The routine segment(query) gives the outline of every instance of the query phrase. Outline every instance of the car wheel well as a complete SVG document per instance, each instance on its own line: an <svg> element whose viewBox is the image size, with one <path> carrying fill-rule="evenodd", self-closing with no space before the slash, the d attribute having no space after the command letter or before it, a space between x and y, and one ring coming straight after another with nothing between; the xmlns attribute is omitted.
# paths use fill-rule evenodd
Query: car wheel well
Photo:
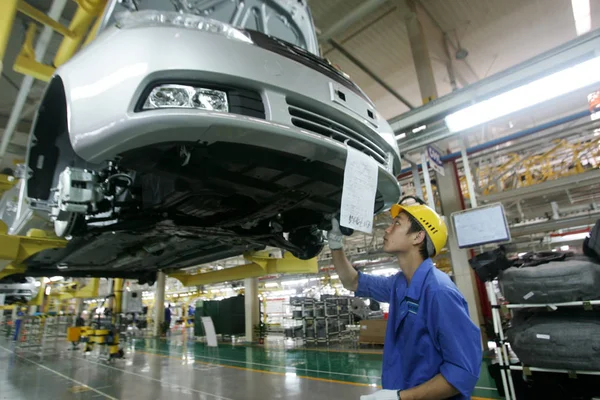
<svg viewBox="0 0 600 400"><path fill-rule="evenodd" d="M59 174L67 166L79 166L86 163L76 155L70 142L67 118L67 100L64 85L61 77L57 75L52 78L40 104L33 128L28 151L27 164L32 174L28 180L27 185L28 197L43 200L50 200L51 188L56 187Z"/></svg>

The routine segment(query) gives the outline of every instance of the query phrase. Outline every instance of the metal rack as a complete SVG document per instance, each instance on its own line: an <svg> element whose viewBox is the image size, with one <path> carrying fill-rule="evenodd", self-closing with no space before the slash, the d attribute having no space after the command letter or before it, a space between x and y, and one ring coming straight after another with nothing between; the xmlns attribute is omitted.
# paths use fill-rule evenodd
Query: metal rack
<svg viewBox="0 0 600 400"><path fill-rule="evenodd" d="M292 298L290 304L292 307L292 320L297 321L301 321L301 324L289 327L285 331L286 338L303 339L305 343L324 343L329 346L332 342L340 342L346 338L351 338L352 336L346 327L353 324L353 317L350 311L351 298L347 297L327 297L320 301L308 298Z"/></svg>
<svg viewBox="0 0 600 400"><path fill-rule="evenodd" d="M593 305L600 305L600 300L578 301L559 303L514 304L507 304L499 305L495 290L492 282L486 282L486 287L488 298L492 306L492 313L494 330L499 340L499 351L496 352L496 358L500 366L501 376L506 400L517 400L514 385L510 371L514 370L519 371L523 371L525 375L529 375L533 372L548 372L569 374L569 376L575 377L579 374L584 375L595 375L600 376L600 371L587 371L562 369L544 368L521 365L510 365L509 350L510 345L505 336L502 324L500 312L501 307L505 311L512 309L535 308L545 308L552 312L560 307L582 307L587 310L591 310Z"/></svg>
<svg viewBox="0 0 600 400"><path fill-rule="evenodd" d="M24 315L17 318L13 327L16 332L16 348L31 350L37 350L41 355L44 350L56 349L58 343L66 340L66 336L67 328L73 325L73 317L69 315L64 315L50 316L42 315L34 316Z"/></svg>

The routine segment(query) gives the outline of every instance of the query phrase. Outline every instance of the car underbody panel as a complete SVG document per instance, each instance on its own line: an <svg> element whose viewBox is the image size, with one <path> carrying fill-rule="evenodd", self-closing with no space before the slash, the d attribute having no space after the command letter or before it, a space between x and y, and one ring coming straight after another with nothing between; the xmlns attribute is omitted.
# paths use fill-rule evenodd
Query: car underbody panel
<svg viewBox="0 0 600 400"><path fill-rule="evenodd" d="M106 276L108 270L111 276L153 281L156 270L168 268L183 268L242 254L246 251L258 250L268 246L275 246L300 254L294 243L286 240L282 232L308 232L312 229L328 229L328 223L323 216L337 212L340 203L343 171L329 165L262 148L230 143L216 143L209 146L187 147L185 152L180 151L185 143L168 143L130 151L122 155L120 165L127 170L135 172L135 178L126 201L121 202L117 215L106 216L106 211L87 216L87 227L77 230L66 248L40 252L26 261L32 276L43 276L59 273L66 276ZM383 200L380 194L376 202L376 210L383 208Z"/></svg>

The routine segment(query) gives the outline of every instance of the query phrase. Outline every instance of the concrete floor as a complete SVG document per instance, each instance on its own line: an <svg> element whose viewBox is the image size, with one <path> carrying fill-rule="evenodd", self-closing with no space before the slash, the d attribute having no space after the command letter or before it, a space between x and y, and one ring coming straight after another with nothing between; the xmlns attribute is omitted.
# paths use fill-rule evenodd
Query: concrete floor
<svg viewBox="0 0 600 400"><path fill-rule="evenodd" d="M0 399L20 400L25 399L215 399L233 400L296 399L300 400L359 399L360 395L374 392L380 383L381 355L379 351L336 351L272 348L222 345L217 349L207 348L204 344L191 342L180 337L169 340L138 339L126 345L126 359L107 364L89 356L84 357L80 351L71 351L66 344L51 353L42 355L15 349L11 342L0 338ZM492 399L500 399L484 368L474 396Z"/></svg>

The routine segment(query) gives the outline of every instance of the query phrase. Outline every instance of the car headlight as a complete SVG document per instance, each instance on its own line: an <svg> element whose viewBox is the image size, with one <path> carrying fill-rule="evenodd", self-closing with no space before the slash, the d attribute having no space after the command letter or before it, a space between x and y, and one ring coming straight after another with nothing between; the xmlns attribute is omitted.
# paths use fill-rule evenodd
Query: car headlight
<svg viewBox="0 0 600 400"><path fill-rule="evenodd" d="M124 29L153 26L169 26L202 31L223 36L232 39L241 41L252 44L253 42L246 33L227 24L216 20L197 15L174 12L149 10L144 11L128 12L124 12L116 14L117 27Z"/></svg>
<svg viewBox="0 0 600 400"><path fill-rule="evenodd" d="M153 88L145 101L143 108L145 110L167 108L186 108L201 109L211 111L228 112L229 108L227 94L222 91L204 88L185 85L171 84L163 84Z"/></svg>

